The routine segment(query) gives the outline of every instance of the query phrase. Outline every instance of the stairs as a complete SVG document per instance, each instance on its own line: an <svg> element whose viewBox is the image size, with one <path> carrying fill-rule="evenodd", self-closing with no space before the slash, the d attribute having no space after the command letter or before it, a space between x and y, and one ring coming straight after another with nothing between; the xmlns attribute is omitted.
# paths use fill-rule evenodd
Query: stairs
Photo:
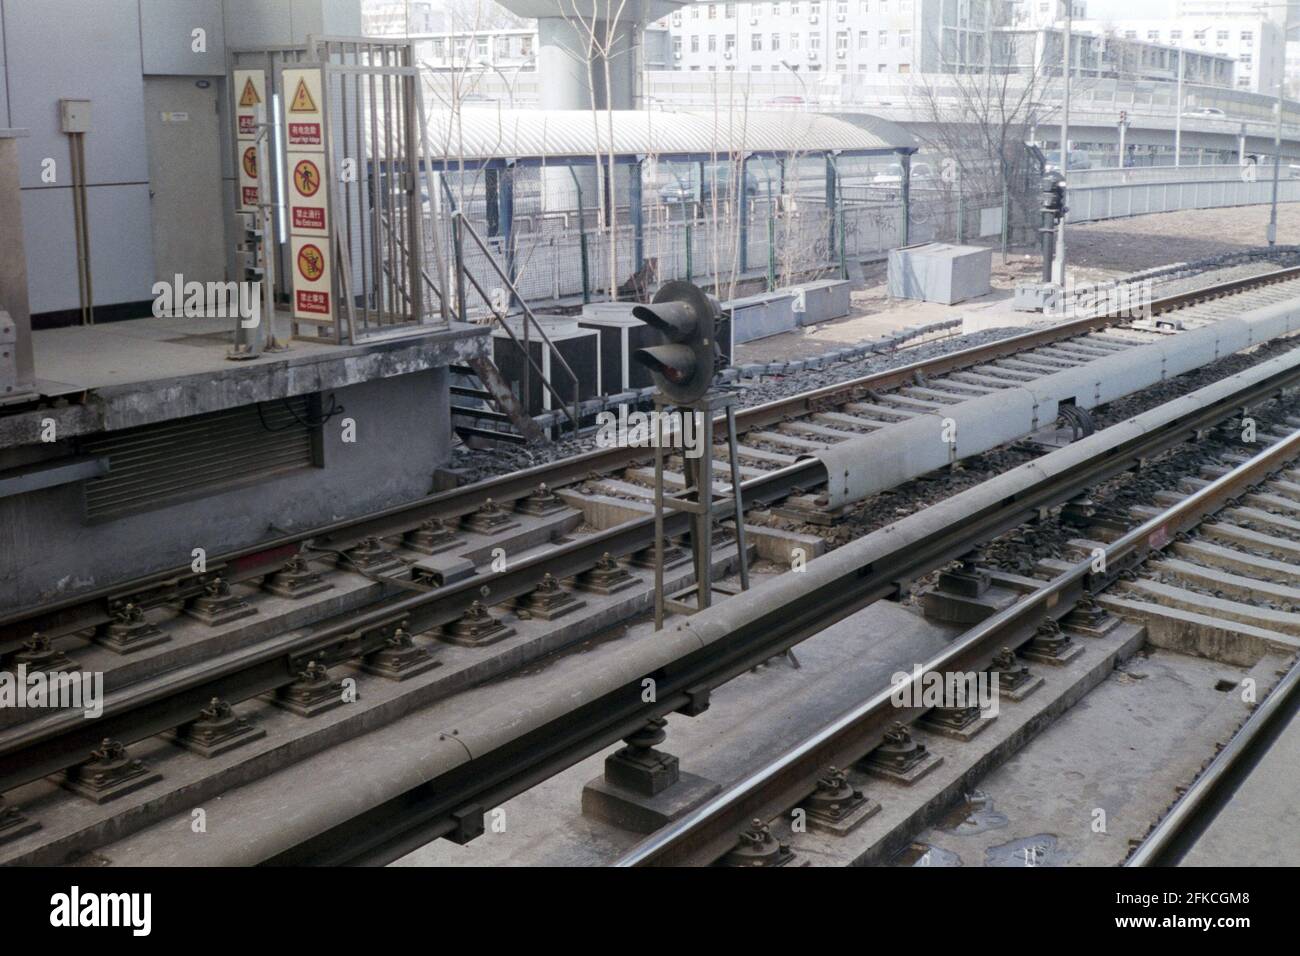
<svg viewBox="0 0 1300 956"><path fill-rule="evenodd" d="M540 427L524 409L495 364L487 357L472 357L463 365L452 365L449 370L454 376L450 387L452 426L459 437L470 447L482 447L499 442L517 445L546 442L548 438Z"/></svg>

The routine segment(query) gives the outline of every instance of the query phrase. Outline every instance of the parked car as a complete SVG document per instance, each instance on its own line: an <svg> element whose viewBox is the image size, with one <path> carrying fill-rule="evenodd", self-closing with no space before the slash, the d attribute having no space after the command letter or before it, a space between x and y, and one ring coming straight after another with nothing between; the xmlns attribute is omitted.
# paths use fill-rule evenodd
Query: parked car
<svg viewBox="0 0 1300 956"><path fill-rule="evenodd" d="M902 180L902 165L898 163L891 163L884 171L875 175L872 179L872 186L900 188ZM933 185L934 181L933 171L929 164L924 162L916 162L911 165L910 184L914 186L928 187Z"/></svg>
<svg viewBox="0 0 1300 956"><path fill-rule="evenodd" d="M1087 152L1080 150L1070 150L1068 157L1068 171L1092 169L1091 158ZM1044 154L1045 162L1045 172L1060 171L1060 151L1049 151Z"/></svg>
<svg viewBox="0 0 1300 956"><path fill-rule="evenodd" d="M692 173L685 176L675 175L659 189L659 200L665 204L674 204L694 201L696 197L696 174ZM711 171L706 172L698 194L701 202L711 202L716 187L720 199L728 198L732 193L732 188L730 183L731 169L730 165L722 165ZM747 171L745 179L745 198L753 198L759 193L759 182L754 173Z"/></svg>

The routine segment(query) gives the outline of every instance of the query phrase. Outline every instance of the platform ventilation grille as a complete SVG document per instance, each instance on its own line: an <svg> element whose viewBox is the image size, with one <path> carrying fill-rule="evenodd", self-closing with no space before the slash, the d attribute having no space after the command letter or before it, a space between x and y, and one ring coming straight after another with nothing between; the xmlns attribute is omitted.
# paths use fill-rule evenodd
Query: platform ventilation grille
<svg viewBox="0 0 1300 956"><path fill-rule="evenodd" d="M149 510L233 488L319 464L317 429L307 424L313 402L307 397L243 407L115 432L82 444L83 453L109 457L109 474L85 482L86 518L101 520Z"/></svg>

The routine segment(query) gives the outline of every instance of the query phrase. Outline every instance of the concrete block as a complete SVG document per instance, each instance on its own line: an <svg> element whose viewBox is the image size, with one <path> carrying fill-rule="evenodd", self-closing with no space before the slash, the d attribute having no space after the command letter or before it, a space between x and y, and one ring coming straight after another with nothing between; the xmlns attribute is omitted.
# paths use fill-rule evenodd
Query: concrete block
<svg viewBox="0 0 1300 956"><path fill-rule="evenodd" d="M991 248L963 246L944 243L926 243L890 250L888 264L888 284L890 296L952 304L987 294L991 291Z"/></svg>
<svg viewBox="0 0 1300 956"><path fill-rule="evenodd" d="M794 311L795 297L794 291L778 291L734 299L724 303L723 308L731 315L731 345L741 344L795 329L800 323Z"/></svg>
<svg viewBox="0 0 1300 956"><path fill-rule="evenodd" d="M705 778L682 771L676 783L654 796L646 796L606 782L603 776L595 778L586 784L582 793L582 812L586 816L625 830L640 833L651 833L681 817L721 791L721 785Z"/></svg>

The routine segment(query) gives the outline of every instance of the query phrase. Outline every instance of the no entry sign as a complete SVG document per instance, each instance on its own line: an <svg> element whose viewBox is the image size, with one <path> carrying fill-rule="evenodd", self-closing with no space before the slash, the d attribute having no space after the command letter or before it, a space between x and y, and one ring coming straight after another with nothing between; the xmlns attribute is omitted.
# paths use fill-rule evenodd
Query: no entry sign
<svg viewBox="0 0 1300 956"><path fill-rule="evenodd" d="M295 154L290 156L292 190L290 206L291 220L291 231L296 234L324 235L328 235L327 194L323 186L321 166L324 154L308 156Z"/></svg>

